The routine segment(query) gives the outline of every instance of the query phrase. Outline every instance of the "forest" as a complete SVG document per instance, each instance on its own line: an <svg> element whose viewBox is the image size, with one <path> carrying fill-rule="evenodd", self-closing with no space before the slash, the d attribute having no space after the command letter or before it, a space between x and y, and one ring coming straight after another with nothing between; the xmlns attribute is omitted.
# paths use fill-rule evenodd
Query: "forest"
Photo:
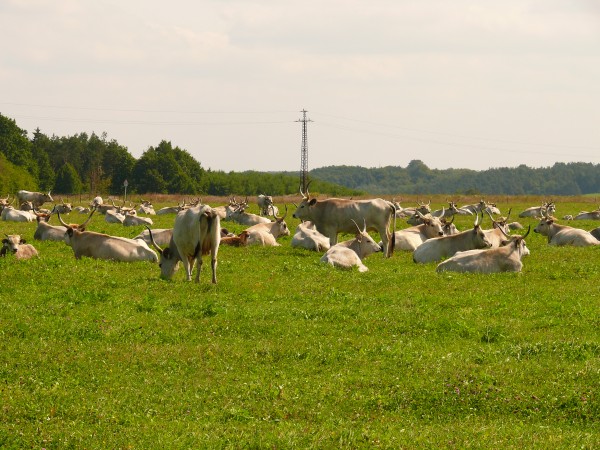
<svg viewBox="0 0 600 450"><path fill-rule="evenodd" d="M0 114L0 194L13 193L20 189L48 191L58 194L98 194L121 195L124 189L124 180L128 181L128 192L140 194L153 193L197 195L285 195L298 193L299 172L228 172L205 169L187 150L172 146L171 141L163 140L155 146L151 146L137 159L124 147L104 133L100 135L82 133L67 137L47 136L37 128L29 139L27 131L20 128L13 119ZM500 167L479 171L467 169L430 169L422 160L412 160L406 167L390 166L379 168L340 165L312 169L309 173L312 191L334 196L425 194L455 194L551 195L580 195L600 193L600 165L582 162L570 163L556 163L549 167L533 168L522 165L514 168Z"/></svg>

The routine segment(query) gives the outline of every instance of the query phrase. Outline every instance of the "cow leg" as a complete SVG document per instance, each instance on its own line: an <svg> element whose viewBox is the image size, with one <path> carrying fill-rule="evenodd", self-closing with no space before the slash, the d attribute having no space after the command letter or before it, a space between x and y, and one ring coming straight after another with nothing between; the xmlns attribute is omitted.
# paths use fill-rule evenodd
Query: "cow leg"
<svg viewBox="0 0 600 450"><path fill-rule="evenodd" d="M196 260L197 262L197 268L195 280L196 283L199 283L200 278L200 274L203 262L202 259L201 255L199 255Z"/></svg>
<svg viewBox="0 0 600 450"><path fill-rule="evenodd" d="M217 251L214 247L211 253L211 261L212 279L212 283L215 284L217 283L216 271L217 269Z"/></svg>
<svg viewBox="0 0 600 450"><path fill-rule="evenodd" d="M190 262L190 260L189 256L185 256L187 257L182 258L182 262L186 275L186 279L187 281L191 281L191 273L193 269L193 266Z"/></svg>

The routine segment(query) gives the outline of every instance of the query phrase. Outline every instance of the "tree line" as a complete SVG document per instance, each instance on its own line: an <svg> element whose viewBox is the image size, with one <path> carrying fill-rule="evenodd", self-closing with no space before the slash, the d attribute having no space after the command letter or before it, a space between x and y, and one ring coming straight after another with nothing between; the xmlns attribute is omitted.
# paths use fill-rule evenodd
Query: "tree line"
<svg viewBox="0 0 600 450"><path fill-rule="evenodd" d="M19 128L14 120L0 114L0 196L20 189L50 191L57 194L100 194L119 195L124 192L124 181L128 180L128 192L140 194L151 193L224 196L233 195L286 195L299 193L299 174L290 172L225 172L206 169L188 152L163 139L157 146L151 146L137 159L130 154L127 148L108 138L105 133L101 135L82 133L67 137L47 136L37 128L30 139L27 131ZM379 168L367 168L356 166L330 166L310 170L309 177L312 181L310 190L331 196L448 194L485 195L492 194L515 195L576 195L600 193L600 165L588 163L555 163L552 167L532 168L522 165L514 168L502 167L479 171L464 169L431 169L420 160L411 160L407 167L391 166Z"/></svg>
<svg viewBox="0 0 600 450"><path fill-rule="evenodd" d="M406 168L391 166L380 168L366 168L355 166L332 166L315 169L310 172L310 176L354 189L365 191L375 195L419 194L459 194L474 195L478 194L529 195L539 195L546 196L595 194L600 193L600 164L584 163L556 163L549 167L533 168L522 165L514 168L502 167L479 171L464 169L430 169L421 160L412 160Z"/></svg>
<svg viewBox="0 0 600 450"><path fill-rule="evenodd" d="M109 140L105 133L101 135L82 133L67 137L47 136L37 128L30 139L26 130L19 128L14 120L0 114L0 197L21 189L36 191L50 191L56 194L100 194L119 195L124 193L124 181L128 182L128 193L145 194L149 193L222 196L235 195L283 195L299 193L299 174L267 173L253 171L241 172L228 172L207 170L188 152L163 139L157 146L151 146L137 159L130 154L128 149L114 140ZM362 191L315 179L311 189L334 196L364 195Z"/></svg>

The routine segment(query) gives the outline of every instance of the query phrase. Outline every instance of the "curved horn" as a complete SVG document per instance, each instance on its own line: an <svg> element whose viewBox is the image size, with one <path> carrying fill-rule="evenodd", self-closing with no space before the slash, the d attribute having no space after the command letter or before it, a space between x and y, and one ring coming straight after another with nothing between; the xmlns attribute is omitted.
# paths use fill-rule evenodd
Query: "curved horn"
<svg viewBox="0 0 600 450"><path fill-rule="evenodd" d="M359 234L361 234L361 230L360 229L356 222L355 223L354 219L351 219L351 220L355 225Z"/></svg>
<svg viewBox="0 0 600 450"><path fill-rule="evenodd" d="M276 220L276 221L281 222L284 220L287 215L288 211L287 204L285 204L285 213L283 217L279 217L274 214L273 213L273 215ZM274 209L273 212L274 213Z"/></svg>
<svg viewBox="0 0 600 450"><path fill-rule="evenodd" d="M83 229L91 219L96 210L96 207L94 207L91 212L87 219L86 218L85 222L78 226L78 228Z"/></svg>
<svg viewBox="0 0 600 450"><path fill-rule="evenodd" d="M508 214L505 220L507 222L508 222L512 209L512 208L513 207L509 208Z"/></svg>
<svg viewBox="0 0 600 450"><path fill-rule="evenodd" d="M454 222L456 215L452 215L452 220L448 223L451 224Z"/></svg>
<svg viewBox="0 0 600 450"><path fill-rule="evenodd" d="M477 212L476 217L474 224L474 227L477 227L479 224L479 215ZM481 212L483 218L483 211L482 213Z"/></svg>
<svg viewBox="0 0 600 450"><path fill-rule="evenodd" d="M70 226L62 220L61 216L59 211L58 210L56 211L59 221L63 226L68 228Z"/></svg>
<svg viewBox="0 0 600 450"><path fill-rule="evenodd" d="M148 225L145 225L145 226L149 232L149 235L151 243L159 253L161 255L163 254L163 250L157 245L153 237L151 229Z"/></svg>
<svg viewBox="0 0 600 450"><path fill-rule="evenodd" d="M528 231L521 237L524 238L530 233L531 229L531 223L528 228Z"/></svg>
<svg viewBox="0 0 600 450"><path fill-rule="evenodd" d="M499 223L495 221L489 210L490 209L485 209L485 211L488 215L492 221L494 223L492 224L496 224ZM483 210L482 212L482 217L483 215Z"/></svg>

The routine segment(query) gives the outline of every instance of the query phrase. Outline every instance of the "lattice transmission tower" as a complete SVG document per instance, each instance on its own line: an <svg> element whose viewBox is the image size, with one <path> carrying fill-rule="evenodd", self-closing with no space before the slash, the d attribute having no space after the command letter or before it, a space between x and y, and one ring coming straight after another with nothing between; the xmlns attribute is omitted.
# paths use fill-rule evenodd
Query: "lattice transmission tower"
<svg viewBox="0 0 600 450"><path fill-rule="evenodd" d="M307 118L307 111L303 109L302 111L303 115L302 119L297 120L296 122L302 122L302 133L301 156L300 186L303 192L306 193L306 189L308 182L308 157L307 134L307 123L313 121Z"/></svg>

